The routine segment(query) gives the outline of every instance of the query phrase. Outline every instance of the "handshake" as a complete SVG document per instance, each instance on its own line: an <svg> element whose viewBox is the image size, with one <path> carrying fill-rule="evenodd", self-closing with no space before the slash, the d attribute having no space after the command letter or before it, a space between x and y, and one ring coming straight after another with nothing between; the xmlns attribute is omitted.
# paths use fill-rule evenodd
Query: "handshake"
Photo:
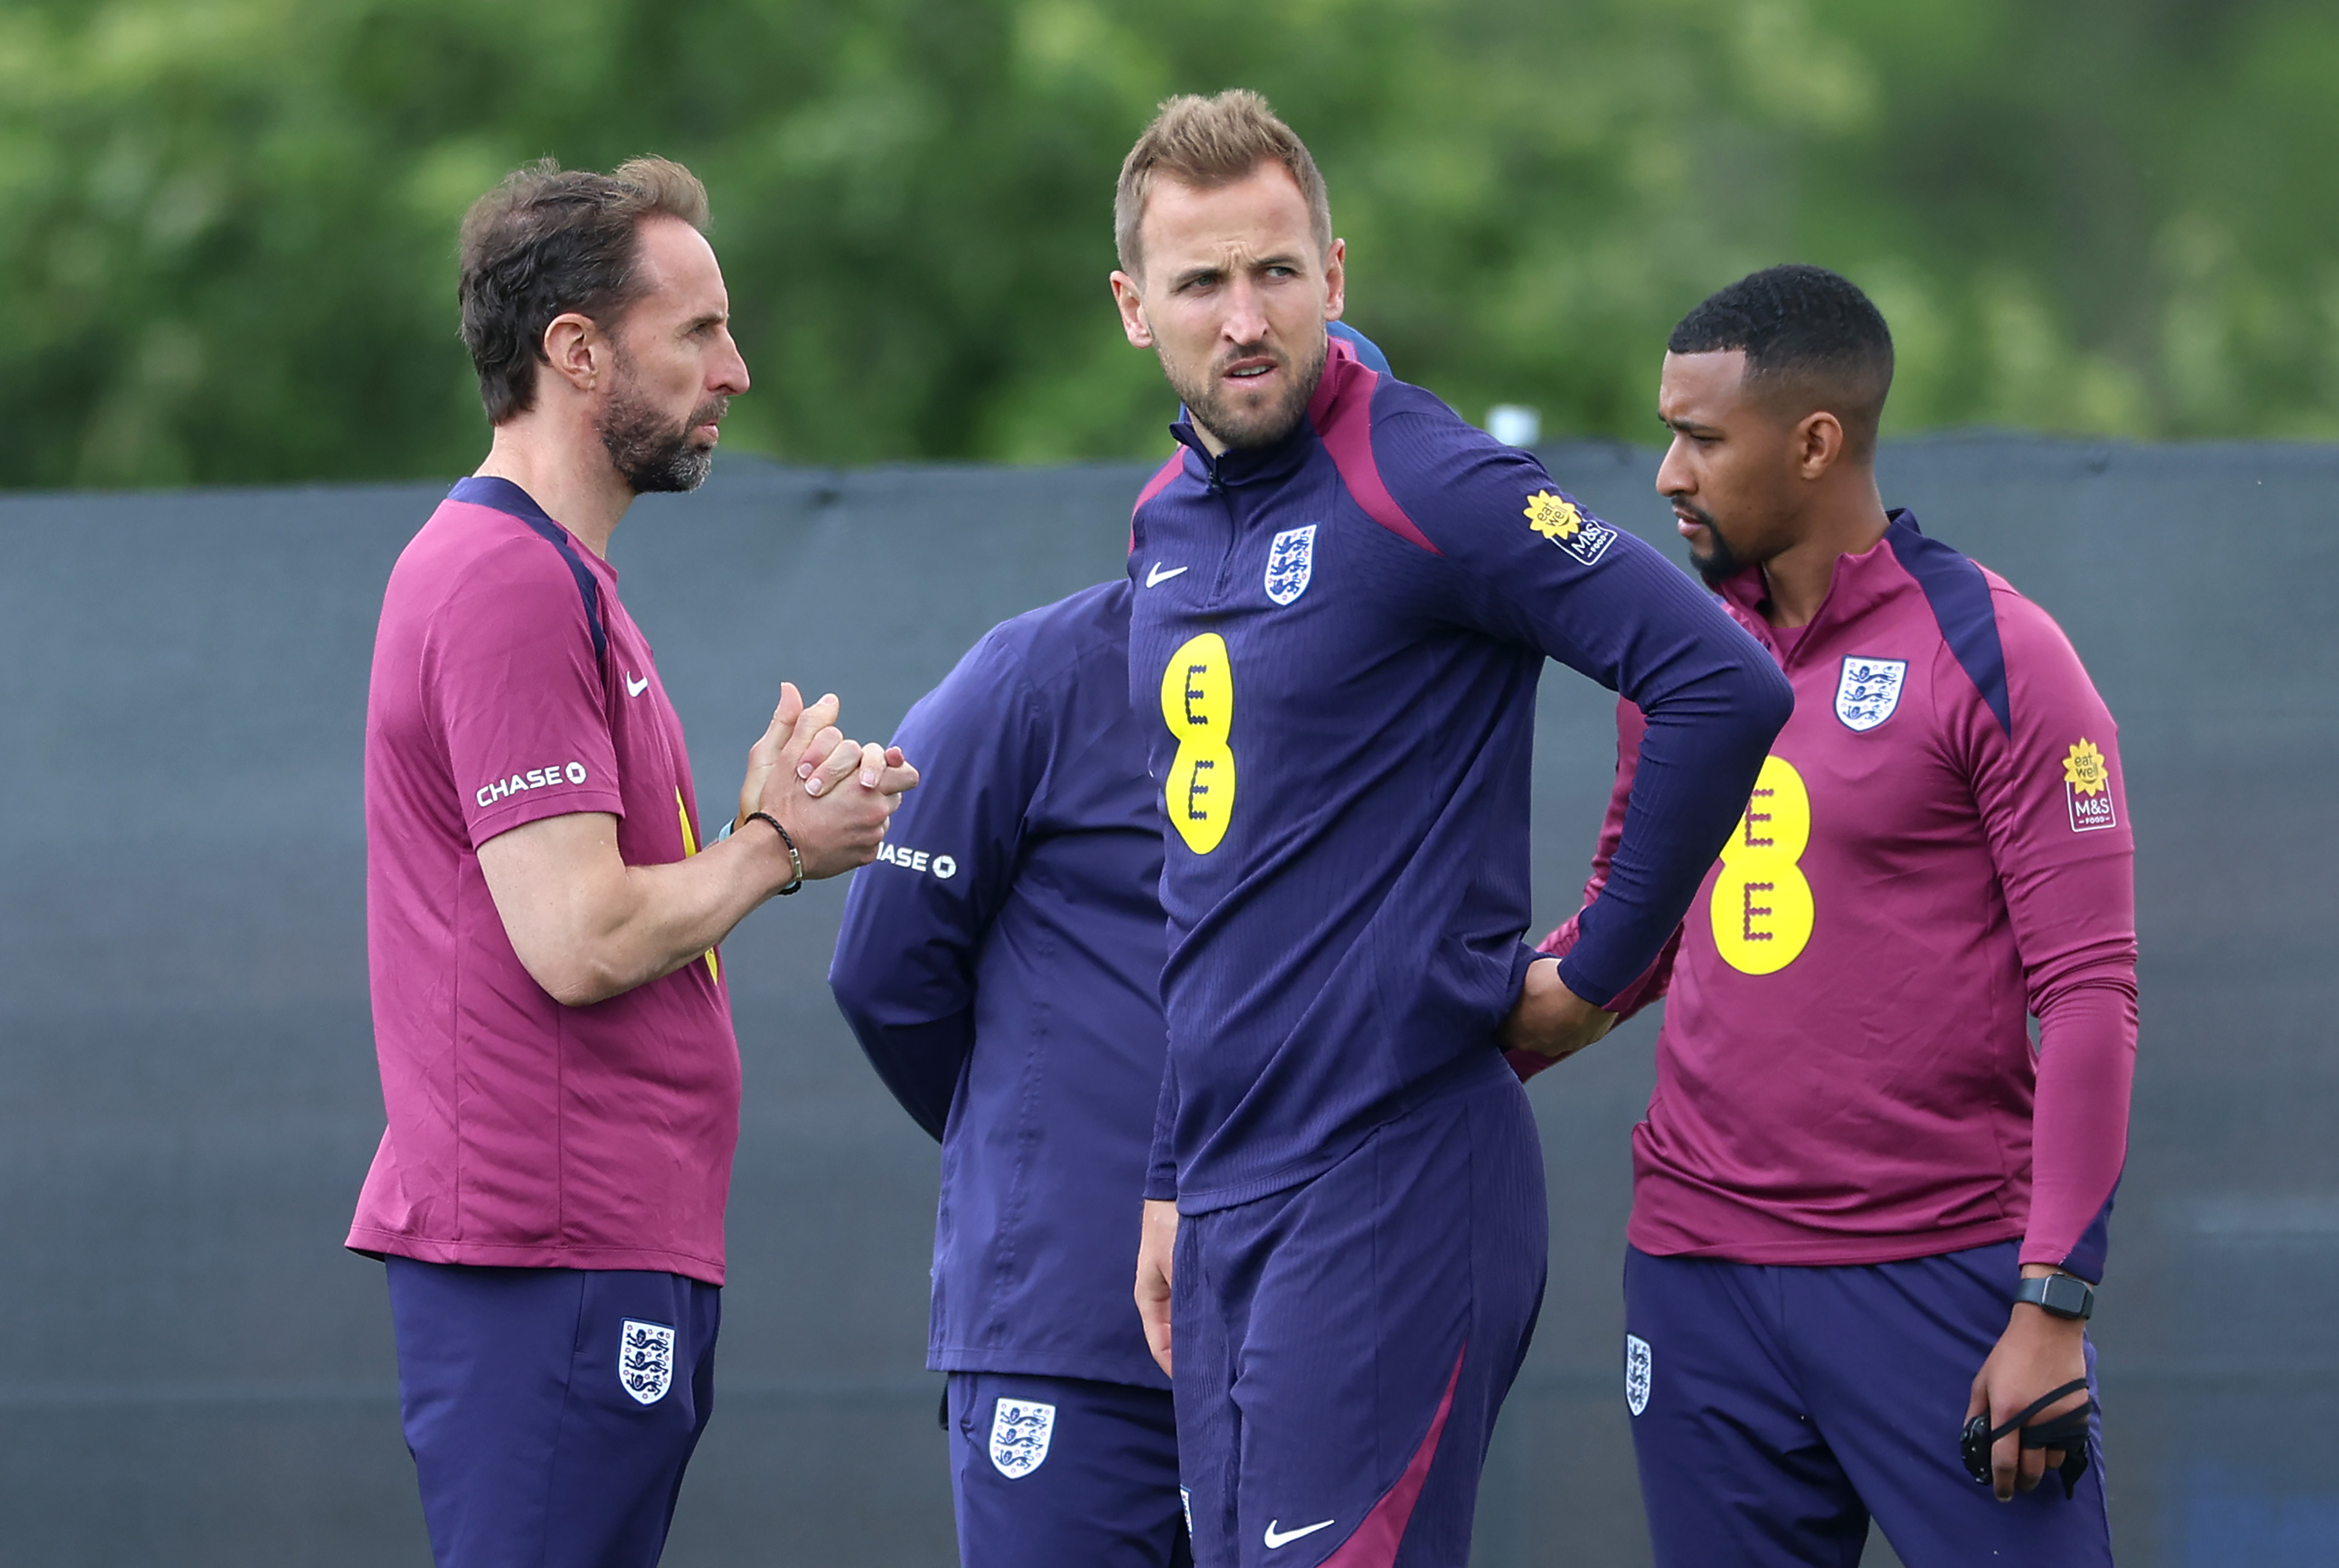
<svg viewBox="0 0 2339 1568"><path fill-rule="evenodd" d="M769 726L750 750L732 831L742 832L759 813L777 822L794 856L788 875L813 881L834 876L873 862L902 794L917 784L920 775L898 749L853 741L837 727L842 705L833 693L808 705L794 683L784 683Z"/></svg>

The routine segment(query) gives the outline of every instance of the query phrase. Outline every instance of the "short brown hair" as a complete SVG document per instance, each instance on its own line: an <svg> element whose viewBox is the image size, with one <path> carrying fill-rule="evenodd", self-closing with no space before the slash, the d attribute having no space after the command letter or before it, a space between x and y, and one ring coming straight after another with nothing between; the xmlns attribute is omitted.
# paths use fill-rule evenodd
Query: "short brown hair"
<svg viewBox="0 0 2339 1568"><path fill-rule="evenodd" d="M462 337L472 356L489 419L498 425L533 408L544 333L555 317L575 311L609 328L646 289L637 264L639 224L650 217L669 215L704 232L708 225L708 201L702 183L682 164L655 156L631 159L609 174L563 170L549 157L515 171L472 205L461 226L459 298Z"/></svg>
<svg viewBox="0 0 2339 1568"><path fill-rule="evenodd" d="M1155 179L1162 174L1198 189L1209 190L1244 179L1266 161L1278 162L1291 175L1307 203L1319 250L1328 251L1334 236L1323 176L1305 145L1259 94L1243 89L1229 89L1210 97L1185 94L1166 99L1125 160L1119 179L1114 211L1116 248L1121 270L1136 275L1141 269L1140 222Z"/></svg>

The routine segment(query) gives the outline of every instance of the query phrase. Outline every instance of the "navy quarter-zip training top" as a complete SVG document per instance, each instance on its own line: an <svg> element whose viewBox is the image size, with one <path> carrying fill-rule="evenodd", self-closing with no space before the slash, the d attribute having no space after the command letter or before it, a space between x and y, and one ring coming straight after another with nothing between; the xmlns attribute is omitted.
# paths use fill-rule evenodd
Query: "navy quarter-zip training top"
<svg viewBox="0 0 2339 1568"><path fill-rule="evenodd" d="M1596 1004L1613 999L1655 959L1732 829L1792 697L1774 662L1694 581L1635 537L1601 523L1558 489L1533 457L1471 428L1429 393L1367 369L1337 339L1304 419L1284 441L1210 458L1189 424L1174 428L1183 448L1141 492L1131 518L1130 687L1169 826L1161 894L1170 931L1162 985L1170 1050L1146 1192L1196 1214L1267 1196L1321 1174L1377 1126L1445 1092L1510 1074L1494 1040L1531 962L1528 838L1535 695L1545 657L1556 658L1639 705L1650 725L1612 877L1560 971L1570 989Z"/></svg>
<svg viewBox="0 0 2339 1568"><path fill-rule="evenodd" d="M1166 1047L1157 987L1166 945L1158 891L1163 849L1159 809L1144 770L1144 735L1126 700L1130 584L1115 580L1006 622L987 635L905 718L895 739L923 776L891 820L881 861L854 873L830 977L839 1004L887 1087L943 1147L928 1365L936 1369L1067 1376L1167 1388L1146 1346L1131 1294L1149 1131Z"/></svg>

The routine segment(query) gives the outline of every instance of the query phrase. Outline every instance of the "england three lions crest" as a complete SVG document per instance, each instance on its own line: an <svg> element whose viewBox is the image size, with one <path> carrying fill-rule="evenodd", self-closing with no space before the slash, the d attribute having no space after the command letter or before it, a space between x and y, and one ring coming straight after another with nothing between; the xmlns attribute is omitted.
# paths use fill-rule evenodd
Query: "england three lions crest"
<svg viewBox="0 0 2339 1568"><path fill-rule="evenodd" d="M1278 606L1288 606L1305 592L1312 577L1312 554L1318 526L1313 524L1278 533L1272 540L1264 576L1265 591L1271 601Z"/></svg>
<svg viewBox="0 0 2339 1568"><path fill-rule="evenodd" d="M1905 683L1907 661L1850 656L1843 660L1834 705L1838 719L1853 732L1866 732L1884 723L1896 711Z"/></svg>
<svg viewBox="0 0 2339 1568"><path fill-rule="evenodd" d="M988 1451L995 1468L1008 1479L1019 1479L1040 1468L1049 1455L1056 1408L1052 1404L1001 1398L996 1403Z"/></svg>
<svg viewBox="0 0 2339 1568"><path fill-rule="evenodd" d="M673 1377L676 1330L673 1326L626 1318L621 1326L617 1370L620 1385L631 1398L645 1405L656 1404L668 1393Z"/></svg>
<svg viewBox="0 0 2339 1568"><path fill-rule="evenodd" d="M1629 1333L1625 1337L1625 1392L1629 1413L1636 1417L1643 1413L1649 1401L1653 1386L1653 1352L1649 1342Z"/></svg>

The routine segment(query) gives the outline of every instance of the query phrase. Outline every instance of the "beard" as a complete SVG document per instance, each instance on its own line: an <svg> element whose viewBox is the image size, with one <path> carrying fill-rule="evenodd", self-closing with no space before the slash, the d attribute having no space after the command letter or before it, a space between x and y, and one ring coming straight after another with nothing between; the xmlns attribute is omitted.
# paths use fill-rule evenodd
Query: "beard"
<svg viewBox="0 0 2339 1568"><path fill-rule="evenodd" d="M1744 571L1748 564L1732 550L1710 512L1692 502L1676 499L1674 507L1707 530L1708 549L1702 553L1693 546L1690 550L1691 564L1709 588L1718 589L1722 584Z"/></svg>
<svg viewBox="0 0 2339 1568"><path fill-rule="evenodd" d="M1296 429L1318 387L1328 356L1328 338L1319 337L1311 356L1298 375L1290 378L1284 395L1263 407L1241 407L1236 396L1228 396L1219 368L1232 361L1273 353L1263 345L1239 345L1214 357L1209 370L1199 378L1186 378L1158 346L1157 350L1165 376L1195 421L1233 450L1273 446ZM1280 354L1274 355L1279 366L1288 370L1291 362Z"/></svg>
<svg viewBox="0 0 2339 1568"><path fill-rule="evenodd" d="M689 437L699 425L720 420L727 411L728 398L717 396L696 407L678 426L643 399L630 374L622 370L609 401L597 419L597 431L614 466L635 494L689 492L704 482L711 468L713 448L696 445Z"/></svg>

